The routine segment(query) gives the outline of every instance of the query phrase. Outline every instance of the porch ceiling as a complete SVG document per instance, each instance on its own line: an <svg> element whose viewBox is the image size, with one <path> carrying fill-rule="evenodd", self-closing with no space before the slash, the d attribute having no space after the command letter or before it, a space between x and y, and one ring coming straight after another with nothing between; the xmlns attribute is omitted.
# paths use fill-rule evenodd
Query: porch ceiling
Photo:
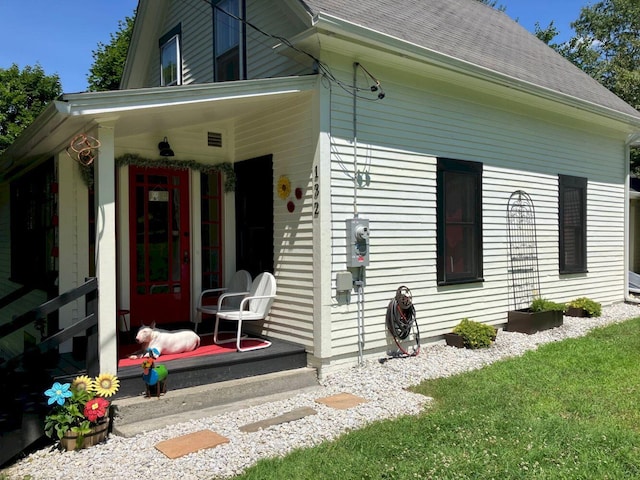
<svg viewBox="0 0 640 480"><path fill-rule="evenodd" d="M281 102L313 91L317 85L317 76L305 76L207 84L64 95L45 110L0 157L0 181L4 181L30 166L63 150L77 133L89 131L99 123L114 122L116 139L157 131L249 116L254 118L263 112L277 110Z"/></svg>

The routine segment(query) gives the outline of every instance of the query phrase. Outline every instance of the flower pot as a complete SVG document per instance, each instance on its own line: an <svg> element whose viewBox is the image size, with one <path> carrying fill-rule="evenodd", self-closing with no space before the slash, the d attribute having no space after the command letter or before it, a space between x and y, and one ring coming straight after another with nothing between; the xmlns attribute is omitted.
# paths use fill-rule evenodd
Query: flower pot
<svg viewBox="0 0 640 480"><path fill-rule="evenodd" d="M583 308L579 307L568 307L566 314L567 316L578 317L591 317L591 314Z"/></svg>
<svg viewBox="0 0 640 480"><path fill-rule="evenodd" d="M97 444L105 440L108 434L109 424L109 418L106 418L104 421L94 427L92 427L90 432L84 436L82 444L78 448L77 441L78 435L70 431L65 434L60 441L62 448L67 451L87 448Z"/></svg>
<svg viewBox="0 0 640 480"><path fill-rule="evenodd" d="M532 312L528 309L508 311L508 321L505 330L512 332L519 332L528 334L532 334L541 331L561 326L563 323L563 311L554 311Z"/></svg>
<svg viewBox="0 0 640 480"><path fill-rule="evenodd" d="M448 346L452 346L458 348L465 348L464 339L465 338L460 335L456 333L455 333L449 332L451 333L445 333L444 336L446 343Z"/></svg>

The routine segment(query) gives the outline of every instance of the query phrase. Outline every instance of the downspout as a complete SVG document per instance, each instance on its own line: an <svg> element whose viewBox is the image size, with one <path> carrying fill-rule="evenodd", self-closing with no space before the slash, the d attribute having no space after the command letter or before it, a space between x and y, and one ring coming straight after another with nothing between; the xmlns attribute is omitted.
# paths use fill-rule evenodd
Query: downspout
<svg viewBox="0 0 640 480"><path fill-rule="evenodd" d="M627 167L624 196L625 208L624 237L625 237L624 260L624 264L625 268L624 273L624 301L628 303L640 304L640 300L633 297L629 294L629 261L630 235L630 169ZM640 132L637 132L630 135L625 143L625 157L628 163L630 160L630 150L632 146L640 146Z"/></svg>

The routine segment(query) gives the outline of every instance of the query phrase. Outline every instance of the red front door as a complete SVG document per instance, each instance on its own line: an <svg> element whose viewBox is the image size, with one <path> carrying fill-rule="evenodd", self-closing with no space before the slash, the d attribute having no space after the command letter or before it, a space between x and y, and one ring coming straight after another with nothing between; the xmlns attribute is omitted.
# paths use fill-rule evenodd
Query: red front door
<svg viewBox="0 0 640 480"><path fill-rule="evenodd" d="M130 167L129 186L130 210L130 253L131 317L137 325L155 322L159 324L190 321L190 265L189 198L188 171L158 168Z"/></svg>

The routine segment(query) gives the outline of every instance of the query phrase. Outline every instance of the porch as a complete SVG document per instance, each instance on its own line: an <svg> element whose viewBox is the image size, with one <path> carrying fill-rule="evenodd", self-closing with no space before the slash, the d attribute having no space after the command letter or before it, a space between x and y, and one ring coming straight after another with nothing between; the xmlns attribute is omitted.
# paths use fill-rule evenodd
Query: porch
<svg viewBox="0 0 640 480"><path fill-rule="evenodd" d="M221 405L263 396L267 393L291 391L317 384L315 370L308 368L305 347L278 339L269 339L273 342L268 348L246 352L234 352L165 361L169 373L167 393L160 400L143 398L144 386L140 365L119 368L120 389L113 399L115 413L114 428L128 431L121 425L141 420L138 412L142 411L144 420L154 419L153 424L160 425L159 417L182 412L187 421L190 412L214 404ZM96 313L97 279L91 279L83 285L43 304L0 327L0 338L18 333L33 324L42 323L67 303L84 296L87 308L86 317L70 326L46 335L25 346L24 354L0 362L0 386L13 394L4 397L0 411L0 467L22 452L44 445L48 441L44 436L44 419L49 409L43 392L55 381L67 382L79 375L95 376L98 372L98 317ZM67 353L59 353L60 345L74 338L75 350ZM239 388L236 383L243 380L251 388ZM154 409L149 409L150 401L154 401ZM212 333L205 331L200 334L206 336Z"/></svg>

